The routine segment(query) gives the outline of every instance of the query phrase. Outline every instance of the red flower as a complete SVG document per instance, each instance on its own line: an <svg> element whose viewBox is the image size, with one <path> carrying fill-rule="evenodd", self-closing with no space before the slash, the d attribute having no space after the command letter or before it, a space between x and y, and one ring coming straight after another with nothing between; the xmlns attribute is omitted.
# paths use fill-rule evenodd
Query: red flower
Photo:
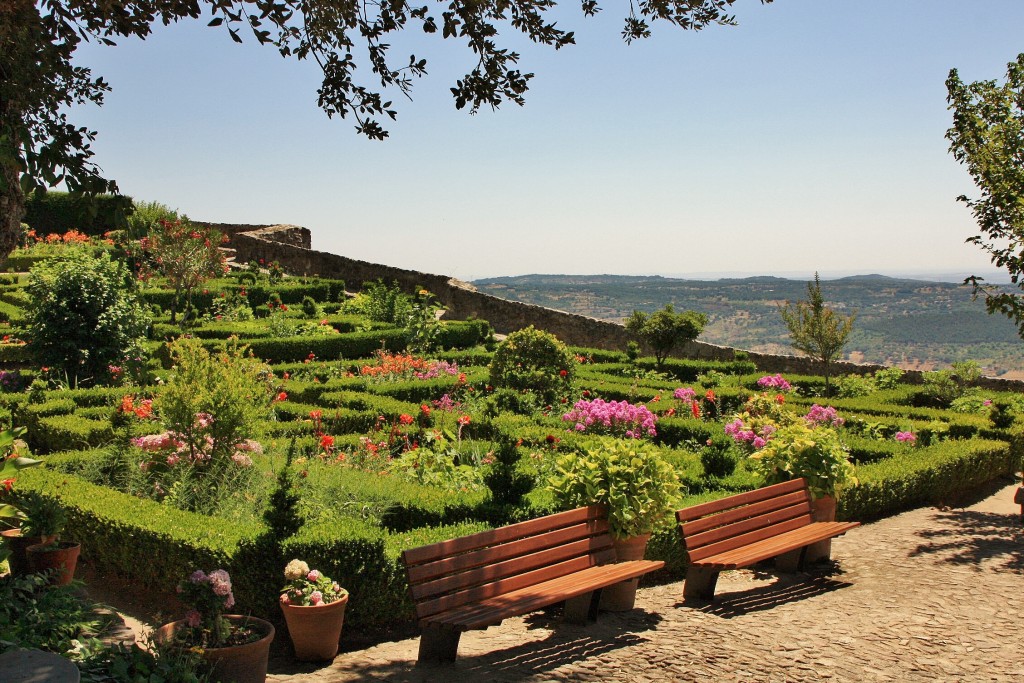
<svg viewBox="0 0 1024 683"><path fill-rule="evenodd" d="M471 417L467 415L463 415L458 418L457 423L461 426L465 426L471 423Z"/></svg>
<svg viewBox="0 0 1024 683"><path fill-rule="evenodd" d="M399 422L404 425L409 425L414 422L414 418L407 414L401 414L399 417Z"/></svg>
<svg viewBox="0 0 1024 683"><path fill-rule="evenodd" d="M567 370L562 369L559 373L560 377L564 378L567 377L568 373Z"/></svg>
<svg viewBox="0 0 1024 683"><path fill-rule="evenodd" d="M15 480L11 477L0 482L0 485L2 485L5 491L9 492L12 490L13 486Z"/></svg>
<svg viewBox="0 0 1024 683"><path fill-rule="evenodd" d="M330 451L334 447L335 441L334 437L326 434L321 437L319 443L321 449L326 451Z"/></svg>
<svg viewBox="0 0 1024 683"><path fill-rule="evenodd" d="M785 399L784 395L780 393L776 395L775 399L777 403L782 404L784 403Z"/></svg>
<svg viewBox="0 0 1024 683"><path fill-rule="evenodd" d="M420 407L421 414L422 413L425 417L429 417L431 413L431 409L428 405L424 404L423 403Z"/></svg>
<svg viewBox="0 0 1024 683"><path fill-rule="evenodd" d="M309 417L313 420L320 420L322 417L322 410L313 410L309 412Z"/></svg>
<svg viewBox="0 0 1024 683"><path fill-rule="evenodd" d="M277 395L276 400L279 401L285 401L288 397L286 392L282 391Z"/></svg>
<svg viewBox="0 0 1024 683"><path fill-rule="evenodd" d="M545 437L545 441L549 444L551 444L555 443L556 439L554 436L550 434Z"/></svg>
<svg viewBox="0 0 1024 683"><path fill-rule="evenodd" d="M675 416L676 412L675 408L669 408L666 414L669 417Z"/></svg>
<svg viewBox="0 0 1024 683"><path fill-rule="evenodd" d="M713 390L709 389L706 393L705 395L705 399L709 401L715 401L715 394Z"/></svg>
<svg viewBox="0 0 1024 683"><path fill-rule="evenodd" d="M691 402L691 411L694 418L700 418L700 407L698 402L695 400Z"/></svg>

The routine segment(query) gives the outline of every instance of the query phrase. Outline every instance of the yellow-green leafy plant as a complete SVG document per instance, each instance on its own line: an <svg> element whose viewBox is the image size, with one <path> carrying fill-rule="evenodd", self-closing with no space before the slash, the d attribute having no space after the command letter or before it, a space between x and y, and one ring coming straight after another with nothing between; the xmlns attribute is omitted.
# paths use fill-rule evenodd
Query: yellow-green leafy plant
<svg viewBox="0 0 1024 683"><path fill-rule="evenodd" d="M853 465L850 461L848 452L834 429L826 427L811 427L806 422L800 421L785 426L776 431L765 446L750 456L750 460L755 470L765 478L766 483L772 484L803 477L807 480L808 487L813 497L834 496L838 488L856 482Z"/></svg>
<svg viewBox="0 0 1024 683"><path fill-rule="evenodd" d="M549 486L559 506L568 509L594 504L607 505L611 533L616 538L622 539L649 534L670 520L671 514L677 507L681 486L678 476L673 467L661 457L653 447L633 440L602 439L598 448L589 452L569 454L559 460Z"/></svg>

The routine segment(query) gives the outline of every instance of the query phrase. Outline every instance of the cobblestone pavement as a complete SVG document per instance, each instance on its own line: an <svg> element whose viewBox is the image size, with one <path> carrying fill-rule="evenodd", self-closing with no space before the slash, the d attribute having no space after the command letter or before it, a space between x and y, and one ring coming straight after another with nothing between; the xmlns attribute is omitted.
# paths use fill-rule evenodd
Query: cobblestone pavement
<svg viewBox="0 0 1024 683"><path fill-rule="evenodd" d="M1024 533L1011 486L967 508L922 508L863 526L832 542L835 564L810 573L780 577L768 572L742 571L722 573L714 604L683 606L681 582L641 589L633 612L603 615L595 625L577 626L559 623L555 611L508 620L498 627L464 634L455 665L415 667L418 639L408 639L341 654L329 665L302 665L274 658L269 682L318 683L353 681L445 681L501 683L515 681L928 681L1023 681L1024 669Z"/></svg>

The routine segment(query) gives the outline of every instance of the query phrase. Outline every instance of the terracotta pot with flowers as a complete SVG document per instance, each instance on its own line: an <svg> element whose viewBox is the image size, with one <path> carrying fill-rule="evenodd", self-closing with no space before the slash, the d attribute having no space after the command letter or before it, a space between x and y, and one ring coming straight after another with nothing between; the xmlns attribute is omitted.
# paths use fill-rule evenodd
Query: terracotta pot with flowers
<svg viewBox="0 0 1024 683"><path fill-rule="evenodd" d="M225 683L264 683L266 679L269 651L275 632L273 625L265 620L246 616L225 614L235 603L229 574L221 568L207 574L199 569L177 587L181 599L189 608L184 619L161 626L153 636L158 643L197 651L212 670L213 679Z"/></svg>
<svg viewBox="0 0 1024 683"><path fill-rule="evenodd" d="M349 593L338 584L315 569L310 569L306 562L295 559L288 563L284 572L287 583L282 591L280 602L295 651L296 658L302 661L323 661L333 659L337 654Z"/></svg>
<svg viewBox="0 0 1024 683"><path fill-rule="evenodd" d="M56 501L34 494L26 502L24 506L26 518L22 525L22 539L30 539L24 550L29 572L40 573L47 572L49 585L63 586L70 584L74 576L81 547L77 542L60 541L58 538L63 531L67 520L65 512Z"/></svg>
<svg viewBox="0 0 1024 683"><path fill-rule="evenodd" d="M566 509L595 504L607 505L610 530L618 561L643 559L651 533L669 522L678 502L681 484L673 467L659 456L654 447L637 440L603 439L600 448L584 454L570 454L559 460L556 473L552 478L549 487L559 505ZM610 611L624 611L633 609L638 578L603 589L600 607Z"/></svg>

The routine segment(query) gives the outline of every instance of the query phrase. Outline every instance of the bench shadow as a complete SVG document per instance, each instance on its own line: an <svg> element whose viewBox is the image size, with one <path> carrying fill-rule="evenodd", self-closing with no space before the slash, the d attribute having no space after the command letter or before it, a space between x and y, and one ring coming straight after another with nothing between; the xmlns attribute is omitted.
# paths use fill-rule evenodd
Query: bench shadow
<svg viewBox="0 0 1024 683"><path fill-rule="evenodd" d="M910 552L910 557L932 555L946 563L979 567L984 562L994 562L997 568L1020 572L1024 570L1024 535L1018 515L968 510L947 510L937 514L935 528L918 530L915 534L924 541Z"/></svg>
<svg viewBox="0 0 1024 683"><path fill-rule="evenodd" d="M704 613L728 619L749 614L773 609L785 604L796 602L851 586L850 582L840 581L815 571L816 575L788 575L780 577L775 583L765 586L760 586L742 591L717 594L713 602L695 600L676 603L676 607L688 607Z"/></svg>

